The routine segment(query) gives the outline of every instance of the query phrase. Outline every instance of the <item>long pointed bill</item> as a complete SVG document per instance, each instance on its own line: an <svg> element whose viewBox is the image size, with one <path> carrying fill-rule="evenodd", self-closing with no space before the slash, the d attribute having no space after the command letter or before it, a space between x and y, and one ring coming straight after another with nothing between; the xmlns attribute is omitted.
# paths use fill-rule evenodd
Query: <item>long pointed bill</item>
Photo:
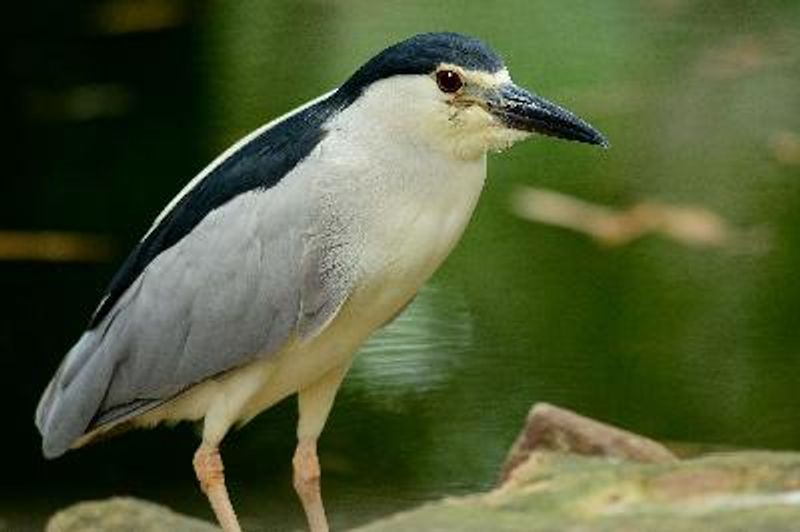
<svg viewBox="0 0 800 532"><path fill-rule="evenodd" d="M601 146L607 148L609 143L602 134L586 122L569 111L534 94L512 83L505 83L487 101L488 110L510 128L537 133L544 135Z"/></svg>

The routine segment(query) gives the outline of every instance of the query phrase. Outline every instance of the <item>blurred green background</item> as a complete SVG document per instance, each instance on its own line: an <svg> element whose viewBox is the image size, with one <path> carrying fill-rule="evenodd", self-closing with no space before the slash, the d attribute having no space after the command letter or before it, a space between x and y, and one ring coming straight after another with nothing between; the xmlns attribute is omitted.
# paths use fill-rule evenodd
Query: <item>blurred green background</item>
<svg viewBox="0 0 800 532"><path fill-rule="evenodd" d="M479 36L504 56L516 81L574 110L608 135L613 148L607 152L540 138L490 159L487 189L463 242L405 315L367 345L342 390L321 442L324 493L333 528L344 528L436 497L488 488L531 403L546 400L669 442L800 449L800 278L800 4L795 0L660 0L455 2L86 0L13 3L5 8L1 46L6 135L0 218L0 277L4 299L0 336L3 411L0 529L37 530L53 510L81 499L127 494L150 498L207 518L212 517L195 483L190 461L197 442L191 426L130 434L45 463L32 419L37 398L66 350L78 337L116 267L167 201L217 153L255 127L341 83L356 67L385 46L419 31L454 30ZM759 246L691 246L655 235L618 247L602 246L579 233L521 220L509 206L518 185L541 187L620 209L646 200L707 208L738 228L757 228ZM290 530L304 525L290 482L296 405L289 399L228 438L223 449L232 496L247 530ZM69 231L110 240L111 252L91 250L68 261L22 253L12 231Z"/></svg>

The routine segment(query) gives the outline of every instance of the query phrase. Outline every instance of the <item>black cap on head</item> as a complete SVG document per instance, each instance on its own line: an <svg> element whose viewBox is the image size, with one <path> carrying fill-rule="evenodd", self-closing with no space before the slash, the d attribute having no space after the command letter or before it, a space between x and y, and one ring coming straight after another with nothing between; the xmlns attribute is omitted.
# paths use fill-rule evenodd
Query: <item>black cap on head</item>
<svg viewBox="0 0 800 532"><path fill-rule="evenodd" d="M448 63L461 66L468 69L494 73L503 68L503 62L499 56L479 39L455 33L443 32L419 34L391 46L376 55L355 72L336 93L342 104L347 105L356 99L368 86L377 81L397 75L427 74L433 72L439 64Z"/></svg>

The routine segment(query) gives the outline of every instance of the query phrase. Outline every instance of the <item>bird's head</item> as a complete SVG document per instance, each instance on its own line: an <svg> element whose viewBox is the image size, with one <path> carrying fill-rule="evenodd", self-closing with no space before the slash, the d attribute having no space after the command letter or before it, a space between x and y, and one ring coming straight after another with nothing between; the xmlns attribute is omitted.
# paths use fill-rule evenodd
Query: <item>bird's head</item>
<svg viewBox="0 0 800 532"><path fill-rule="evenodd" d="M590 125L567 110L538 96L515 84L500 57L478 39L454 33L427 33L415 36L385 49L362 66L334 95L341 105L357 107L357 112L366 116L374 127L389 128L396 139L406 138L418 145L425 143L461 159L477 158L491 150L501 150L534 133L602 146L608 145L604 136Z"/></svg>

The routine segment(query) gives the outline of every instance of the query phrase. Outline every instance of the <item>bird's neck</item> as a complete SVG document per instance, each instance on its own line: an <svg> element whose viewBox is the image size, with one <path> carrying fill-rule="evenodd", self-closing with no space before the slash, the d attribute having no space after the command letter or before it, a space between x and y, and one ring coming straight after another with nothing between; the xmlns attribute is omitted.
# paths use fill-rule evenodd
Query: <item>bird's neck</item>
<svg viewBox="0 0 800 532"><path fill-rule="evenodd" d="M347 230L336 234L334 238L342 238L340 245L357 255L359 286L357 298L365 308L379 309L361 319L385 320L402 308L445 259L460 238L470 219L485 181L486 171L485 156L472 160L452 158L440 151L397 139L385 130L378 129L368 136L340 129L329 134L320 148L321 157L337 153L337 161L326 168L336 170L336 175L328 174L321 184L331 199L322 203L336 207L337 213L331 218L347 226ZM385 147L389 140L395 141L391 149Z"/></svg>

